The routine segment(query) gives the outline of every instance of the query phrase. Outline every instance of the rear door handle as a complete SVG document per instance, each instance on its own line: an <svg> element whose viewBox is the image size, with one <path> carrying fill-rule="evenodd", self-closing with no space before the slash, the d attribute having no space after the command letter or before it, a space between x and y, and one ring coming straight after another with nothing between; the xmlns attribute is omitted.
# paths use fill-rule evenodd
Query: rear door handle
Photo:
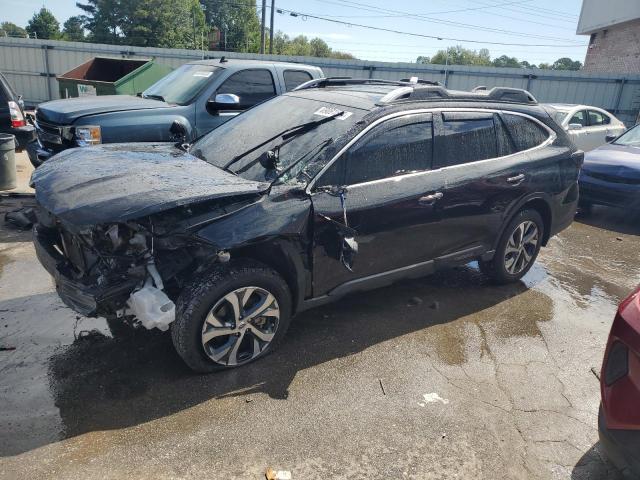
<svg viewBox="0 0 640 480"><path fill-rule="evenodd" d="M439 192L435 192L435 193L428 195L423 196L419 198L418 203L421 205L431 205L442 198L443 197L443 193Z"/></svg>
<svg viewBox="0 0 640 480"><path fill-rule="evenodd" d="M507 178L507 182L511 184L517 185L521 183L525 178L525 174L521 173L521 174L511 177Z"/></svg>

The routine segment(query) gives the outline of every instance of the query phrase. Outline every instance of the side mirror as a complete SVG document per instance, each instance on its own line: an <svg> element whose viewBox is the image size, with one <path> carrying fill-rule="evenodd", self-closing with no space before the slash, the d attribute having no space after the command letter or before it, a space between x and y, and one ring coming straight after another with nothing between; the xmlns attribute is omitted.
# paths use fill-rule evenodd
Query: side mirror
<svg viewBox="0 0 640 480"><path fill-rule="evenodd" d="M568 129L571 130L579 130L583 128L583 125L581 124L576 123L572 123L568 125Z"/></svg>
<svg viewBox="0 0 640 480"><path fill-rule="evenodd" d="M178 120L174 120L170 128L170 132L172 136L173 140L174 140L181 144L186 142L188 132L186 127L183 122Z"/></svg>
<svg viewBox="0 0 640 480"><path fill-rule="evenodd" d="M214 98L209 100L207 103L208 108L213 111L228 110L238 110L242 108L240 104L240 100L238 96L234 94L216 94Z"/></svg>
<svg viewBox="0 0 640 480"><path fill-rule="evenodd" d="M606 143L610 143L616 139L617 137L617 135L613 134L607 134L605 137L605 141Z"/></svg>

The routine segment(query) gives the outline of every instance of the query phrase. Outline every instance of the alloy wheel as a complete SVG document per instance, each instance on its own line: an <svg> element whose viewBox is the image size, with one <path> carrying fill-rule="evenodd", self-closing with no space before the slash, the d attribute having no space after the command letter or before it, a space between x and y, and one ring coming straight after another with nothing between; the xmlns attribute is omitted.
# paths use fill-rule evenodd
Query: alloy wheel
<svg viewBox="0 0 640 480"><path fill-rule="evenodd" d="M518 224L510 237L505 250L504 262L505 270L512 275L516 275L520 273L530 265L538 247L539 237L539 231L538 226L533 222L528 220Z"/></svg>
<svg viewBox="0 0 640 480"><path fill-rule="evenodd" d="M205 354L215 363L226 366L234 366L249 362L263 352L274 338L280 318L280 311L276 297L263 288L251 286L237 289L227 294L218 301L209 312L203 324L201 339Z"/></svg>

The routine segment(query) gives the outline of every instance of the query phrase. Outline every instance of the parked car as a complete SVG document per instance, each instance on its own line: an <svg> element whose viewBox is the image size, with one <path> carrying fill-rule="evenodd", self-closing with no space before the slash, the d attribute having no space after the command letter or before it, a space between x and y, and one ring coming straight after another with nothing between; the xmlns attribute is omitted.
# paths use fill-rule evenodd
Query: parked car
<svg viewBox="0 0 640 480"><path fill-rule="evenodd" d="M150 144L109 145L64 151L35 171L32 178L38 205L34 239L38 258L55 279L60 298L83 315L102 316L121 322L135 319L147 327L171 328L174 346L187 364L196 371L209 371L242 365L264 355L281 342L293 315L351 293L425 275L442 268L478 260L482 270L499 283L518 281L532 267L541 246L572 222L578 199L578 172L584 156L528 92L504 87L476 93L451 91L442 87L367 80L321 79L271 100L224 124L190 146Z"/></svg>
<svg viewBox="0 0 640 480"><path fill-rule="evenodd" d="M19 151L23 150L27 144L35 139L35 128L27 122L24 110L24 104L21 96L16 94L12 87L4 75L0 72L0 133L8 133L14 135L16 140L16 150Z"/></svg>
<svg viewBox="0 0 640 480"><path fill-rule="evenodd" d="M544 106L552 117L565 129L576 146L580 149L586 152L606 143L606 136L612 136L617 137L626 130L625 124L611 114L604 110L593 106L565 104L545 104Z"/></svg>
<svg viewBox="0 0 640 480"><path fill-rule="evenodd" d="M640 126L637 125L615 139L608 138L609 143L589 152L585 156L585 160L579 179L581 208L588 211L593 204L597 204L636 210L640 210Z"/></svg>
<svg viewBox="0 0 640 480"><path fill-rule="evenodd" d="M600 442L609 459L630 478L640 478L640 407L640 335L640 287L621 303L614 320L607 344L600 378L601 386L601 407L599 413L599 432Z"/></svg>
<svg viewBox="0 0 640 480"><path fill-rule="evenodd" d="M322 76L321 68L299 64L249 60L223 59L196 61L181 66L137 96L125 95L111 95L57 100L40 104L36 113L37 141L29 145L29 158L36 167L53 155L68 148L89 146L104 143L159 142L172 140L169 129L173 121L179 120L187 131L187 140L192 141L214 129L234 116L260 102L293 89L300 84Z"/></svg>

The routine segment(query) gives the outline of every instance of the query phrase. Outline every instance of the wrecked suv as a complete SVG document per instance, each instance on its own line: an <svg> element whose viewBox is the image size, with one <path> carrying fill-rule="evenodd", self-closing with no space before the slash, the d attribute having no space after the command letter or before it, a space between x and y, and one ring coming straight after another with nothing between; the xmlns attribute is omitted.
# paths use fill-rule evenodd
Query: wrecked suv
<svg viewBox="0 0 640 480"><path fill-rule="evenodd" d="M236 117L193 144L116 144L64 151L35 171L32 178L38 204L34 237L38 259L53 276L61 299L82 315L106 317L110 322L140 323L148 328L170 329L176 350L195 371L211 371L245 364L273 350L282 339L293 315L357 291L379 287L403 278L416 278L446 267L478 260L481 269L499 283L518 281L531 267L541 246L572 222L578 199L577 177L584 156L527 91L504 88L475 92L454 92L440 86L367 80L317 79Z"/></svg>

